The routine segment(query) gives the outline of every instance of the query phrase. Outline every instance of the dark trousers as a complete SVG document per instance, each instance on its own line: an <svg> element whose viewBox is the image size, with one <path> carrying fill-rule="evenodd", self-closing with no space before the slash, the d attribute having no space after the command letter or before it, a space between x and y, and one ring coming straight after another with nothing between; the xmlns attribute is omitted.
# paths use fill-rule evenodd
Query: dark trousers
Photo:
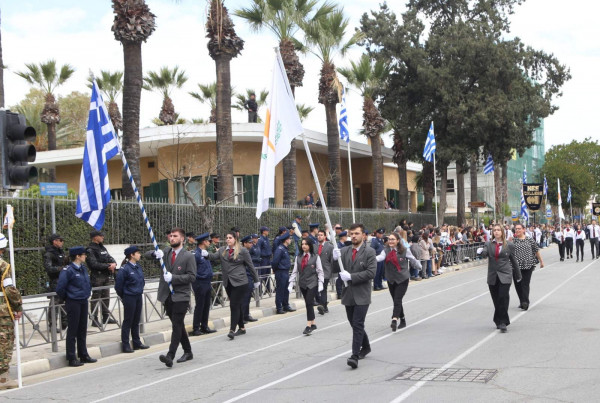
<svg viewBox="0 0 600 403"><path fill-rule="evenodd" d="M66 339L66 356L67 360L74 360L78 357L83 358L88 356L86 343L88 312L88 300L77 300L67 299L65 303L65 309L67 313L68 325Z"/></svg>
<svg viewBox="0 0 600 403"><path fill-rule="evenodd" d="M248 277L248 284L246 288L246 291L243 302L243 318L245 319L249 317L250 315L249 307L254 288L253 279L252 277Z"/></svg>
<svg viewBox="0 0 600 403"><path fill-rule="evenodd" d="M583 260L584 256L584 240L582 239L577 239L576 242L576 254L578 261L580 258L580 252L581 254L581 260Z"/></svg>
<svg viewBox="0 0 600 403"><path fill-rule="evenodd" d="M275 303L278 310L290 307L289 306L289 292L288 288L289 284L289 273L287 269L281 269L275 270L276 292Z"/></svg>
<svg viewBox="0 0 600 403"><path fill-rule="evenodd" d="M323 290L320 294L319 297L319 301L322 306L326 309L327 309L328 301L328 290L329 280L330 279L326 278L324 279Z"/></svg>
<svg viewBox="0 0 600 403"><path fill-rule="evenodd" d="M54 314L57 321L57 325L56 327L59 332L61 324L63 329L67 328L68 323L67 316L64 314L62 314L61 304L62 306L65 302L60 296L56 295L54 297ZM52 314L52 298L48 297L49 301L49 307L47 313L47 317L48 329L51 330L53 321Z"/></svg>
<svg viewBox="0 0 600 403"><path fill-rule="evenodd" d="M531 278L534 270L534 266L530 269L526 270L521 270L522 279L519 283L515 281L515 289L518 295L520 302L529 304L530 302L529 298L530 290L530 284ZM513 273L513 279L516 277Z"/></svg>
<svg viewBox="0 0 600 403"><path fill-rule="evenodd" d="M172 331L170 344L168 354L171 358L174 358L180 343L185 353L192 353L191 346L185 326L184 321L189 305L189 301L177 302L173 302L170 295L165 302L165 310L167 315L170 319L172 326Z"/></svg>
<svg viewBox="0 0 600 403"><path fill-rule="evenodd" d="M559 243L558 242L559 254L560 258L563 259L564 259L565 255L565 243L563 242Z"/></svg>
<svg viewBox="0 0 600 403"><path fill-rule="evenodd" d="M373 283L375 289L379 289L383 288L383 283L384 267L384 263L383 261L381 262L377 262L377 268Z"/></svg>
<svg viewBox="0 0 600 403"><path fill-rule="evenodd" d="M227 294L229 298L230 302L230 330L235 331L237 326L240 328L244 328L243 313L243 303L244 297L246 293L247 287L247 283L239 286L233 286L230 282L226 287Z"/></svg>
<svg viewBox="0 0 600 403"><path fill-rule="evenodd" d="M140 346L142 344L140 339L139 330L139 325L141 317L143 299L143 295L123 295L122 300L124 311L124 315L121 330L121 338L124 345L129 344L129 336L130 332L134 347Z"/></svg>
<svg viewBox="0 0 600 403"><path fill-rule="evenodd" d="M339 273L335 273L336 279L335 283L336 291L339 300L340 299L341 299L342 292L343 290L344 284L340 277L339 278Z"/></svg>
<svg viewBox="0 0 600 403"><path fill-rule="evenodd" d="M361 349L361 347L366 349L370 347L369 339L365 330L365 321L369 305L354 305L352 306L346 306L346 311L348 320L353 330L352 355L358 355Z"/></svg>
<svg viewBox="0 0 600 403"><path fill-rule="evenodd" d="M251 123L256 123L257 121L257 112L255 111L248 111L248 122Z"/></svg>
<svg viewBox="0 0 600 403"><path fill-rule="evenodd" d="M590 245L592 257L593 258L600 256L600 243L598 238L590 238L589 241L590 241Z"/></svg>
<svg viewBox="0 0 600 403"><path fill-rule="evenodd" d="M573 247L573 238L569 237L565 239L565 245L567 256L568 257L572 257Z"/></svg>
<svg viewBox="0 0 600 403"><path fill-rule="evenodd" d="M193 329L196 330L208 328L208 321L210 309L212 292L211 282L210 279L206 280L201 280L197 279L192 286L194 293L195 301L195 305L193 317Z"/></svg>
<svg viewBox="0 0 600 403"><path fill-rule="evenodd" d="M394 306L392 318L398 318L402 319L405 317L402 303L403 299L408 287L409 279L408 279L400 283L388 283L389 291L392 297Z"/></svg>
<svg viewBox="0 0 600 403"><path fill-rule="evenodd" d="M502 284L497 275L495 285L489 285L490 294L495 308L493 320L496 325L503 323L508 326L510 323L508 312L509 304L509 296L510 284Z"/></svg>
<svg viewBox="0 0 600 403"><path fill-rule="evenodd" d="M315 319L314 306L314 300L316 296L318 291L318 287L308 288L301 288L300 289L305 301L307 317L307 321L311 321Z"/></svg>

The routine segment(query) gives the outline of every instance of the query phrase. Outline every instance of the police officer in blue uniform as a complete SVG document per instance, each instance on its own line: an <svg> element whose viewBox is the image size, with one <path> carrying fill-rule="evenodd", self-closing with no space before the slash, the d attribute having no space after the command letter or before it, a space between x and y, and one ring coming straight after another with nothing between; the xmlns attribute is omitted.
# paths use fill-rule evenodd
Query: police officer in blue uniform
<svg viewBox="0 0 600 403"><path fill-rule="evenodd" d="M253 264L255 267L259 267L261 264L262 259L260 253L260 249L258 245L258 241L259 237L258 234L253 234L252 233L251 238L252 243L249 250L250 254Z"/></svg>
<svg viewBox="0 0 600 403"><path fill-rule="evenodd" d="M190 335L195 336L217 332L216 330L208 328L208 321L211 302L212 288L211 283L213 276L213 271L212 266L209 260L202 256L202 251L207 249L210 244L210 233L207 232L200 235L195 238L197 246L193 252L196 264L196 280L192 284L195 300L195 307L193 317L193 329Z"/></svg>
<svg viewBox="0 0 600 403"><path fill-rule="evenodd" d="M121 329L122 353L132 353L136 350L150 348L141 342L139 330L143 301L143 292L145 284L143 269L138 263L141 258L141 253L138 247L134 245L124 249L125 258L117 274L114 287L117 294L121 299L124 309L124 315ZM133 346L133 350L128 339L131 332Z"/></svg>
<svg viewBox="0 0 600 403"><path fill-rule="evenodd" d="M275 251L272 263L272 267L275 274L276 288L276 297L275 299L277 314L282 314L295 311L289 304L289 290L288 290L291 261L288 247L292 240L289 233L285 233L280 236L280 244Z"/></svg>
<svg viewBox="0 0 600 403"><path fill-rule="evenodd" d="M88 273L88 269L85 264L86 254L86 249L82 246L77 246L69 249L69 254L71 259L71 263L63 269L59 276L56 292L59 296L65 300L65 309L67 313L68 324L66 340L66 358L70 366L75 367L81 366L85 363L94 363L98 361L90 357L87 350L86 343L88 312L88 301L91 291L91 285Z"/></svg>
<svg viewBox="0 0 600 403"><path fill-rule="evenodd" d="M372 238L370 246L375 250L377 256L383 251L384 247L383 236L385 232L385 228L380 228L375 231L375 237ZM383 281L384 269L385 261L377 262L377 269L376 274L374 280L374 291L384 290Z"/></svg>
<svg viewBox="0 0 600 403"><path fill-rule="evenodd" d="M270 266L271 262L272 251L270 242L268 237L269 233L269 228L265 226L262 226L259 231L260 232L260 236L257 244L260 250L261 260L261 266ZM261 269L261 274L268 274L266 273L262 273L265 269Z"/></svg>
<svg viewBox="0 0 600 403"><path fill-rule="evenodd" d="M276 237L274 238L273 243L273 251L275 251L280 244L281 243L280 238L281 235L286 232L290 232L289 231L286 226L280 226L278 230L278 233Z"/></svg>
<svg viewBox="0 0 600 403"><path fill-rule="evenodd" d="M254 282L252 274L249 268L246 266L246 272L248 279L248 287L244 298L243 305L244 323L252 322L256 322L258 319L253 318L250 314L249 307L254 288ZM242 246L249 250L252 258L252 253L251 249L256 246L253 243L252 239L253 235L248 235L241 239ZM254 258L253 263L254 265Z"/></svg>
<svg viewBox="0 0 600 403"><path fill-rule="evenodd" d="M310 224L309 225L309 233L308 238L309 238L313 241L313 245L317 245L318 244L318 240L317 237L320 224L318 223L312 223Z"/></svg>

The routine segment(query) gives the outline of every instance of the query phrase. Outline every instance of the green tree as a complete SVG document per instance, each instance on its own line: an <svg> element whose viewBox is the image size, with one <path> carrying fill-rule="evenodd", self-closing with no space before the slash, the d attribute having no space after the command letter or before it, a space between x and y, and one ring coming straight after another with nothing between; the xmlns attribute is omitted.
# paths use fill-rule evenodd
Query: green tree
<svg viewBox="0 0 600 403"><path fill-rule="evenodd" d="M557 178L561 180L561 192L562 206L566 212L569 207L567 200L567 191L569 185L571 187L572 195L572 207L581 208L589 207L588 202L593 194L592 190L596 184L596 180L590 173L589 169L585 166L569 161L565 161L558 159L551 159L545 162L542 172L546 177L548 184L548 200L552 203L556 203L558 199L558 183Z"/></svg>
<svg viewBox="0 0 600 403"><path fill-rule="evenodd" d="M216 123L216 89L217 85L215 81L206 85L198 83L198 87L201 92L188 92L191 96L202 103L207 103L210 107L210 116L208 122L211 123Z"/></svg>
<svg viewBox="0 0 600 403"><path fill-rule="evenodd" d="M99 76L96 77L96 81L100 90L103 91L107 98L107 108L112 123L116 131L122 130L123 125L122 123L122 119L117 100L123 89L123 71L117 71L113 72L102 70ZM91 88L92 77L88 77L88 87Z"/></svg>
<svg viewBox="0 0 600 403"><path fill-rule="evenodd" d="M314 107L303 104L297 104L296 106L301 122L303 122L314 109Z"/></svg>
<svg viewBox="0 0 600 403"><path fill-rule="evenodd" d="M179 90L187 80L185 73L182 69L180 72L178 65L171 69L167 66L162 66L158 72L149 71L144 79L143 89L160 93L163 97L163 103L159 115L159 119L166 125L171 125L176 123L178 115L176 114L174 105L171 98L172 91L177 88Z"/></svg>

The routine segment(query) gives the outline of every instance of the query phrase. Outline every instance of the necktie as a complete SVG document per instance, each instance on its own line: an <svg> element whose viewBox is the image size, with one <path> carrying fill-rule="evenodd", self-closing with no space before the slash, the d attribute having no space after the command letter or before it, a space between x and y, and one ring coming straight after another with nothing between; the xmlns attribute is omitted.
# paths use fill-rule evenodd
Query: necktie
<svg viewBox="0 0 600 403"><path fill-rule="evenodd" d="M500 250L500 249L502 245L501 243L496 243L495 258L496 261L498 261Z"/></svg>
<svg viewBox="0 0 600 403"><path fill-rule="evenodd" d="M174 263L176 258L176 252L174 251L172 252L171 261L171 267Z"/></svg>
<svg viewBox="0 0 600 403"><path fill-rule="evenodd" d="M229 259L231 259L233 254L233 249L229 249L228 251L228 255Z"/></svg>
<svg viewBox="0 0 600 403"><path fill-rule="evenodd" d="M352 253L352 261L354 261L356 257L357 251L357 249L353 248Z"/></svg>
<svg viewBox="0 0 600 403"><path fill-rule="evenodd" d="M323 245L321 244L320 243L318 250L318 255L320 256L322 252Z"/></svg>
<svg viewBox="0 0 600 403"><path fill-rule="evenodd" d="M309 255L307 254L305 254L301 262L301 271L303 271L304 270L306 265L307 265L309 259Z"/></svg>
<svg viewBox="0 0 600 403"><path fill-rule="evenodd" d="M592 238L596 238L595 231L595 226L592 226L592 234L593 234Z"/></svg>

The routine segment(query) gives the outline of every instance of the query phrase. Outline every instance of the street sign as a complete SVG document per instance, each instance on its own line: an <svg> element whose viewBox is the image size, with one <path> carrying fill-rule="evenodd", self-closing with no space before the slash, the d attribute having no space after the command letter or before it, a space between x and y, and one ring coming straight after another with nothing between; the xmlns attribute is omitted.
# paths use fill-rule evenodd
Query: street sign
<svg viewBox="0 0 600 403"><path fill-rule="evenodd" d="M481 208L486 207L486 202L484 201L472 201L468 202L468 207L471 208Z"/></svg>
<svg viewBox="0 0 600 403"><path fill-rule="evenodd" d="M523 185L523 195L525 202L530 211L535 211L539 210L542 202L543 194L543 184L534 184L528 183Z"/></svg>
<svg viewBox="0 0 600 403"><path fill-rule="evenodd" d="M43 183L39 183L40 192L42 196L67 196L68 192L67 183L45 183L41 182Z"/></svg>
<svg viewBox="0 0 600 403"><path fill-rule="evenodd" d="M548 204L546 206L546 218L552 218L552 213L551 206L552 205Z"/></svg>
<svg viewBox="0 0 600 403"><path fill-rule="evenodd" d="M510 212L513 214L511 214L512 220L513 222L517 222L519 220L518 215L518 211L514 210Z"/></svg>
<svg viewBox="0 0 600 403"><path fill-rule="evenodd" d="M600 216L600 203L592 203L592 215L596 216Z"/></svg>

